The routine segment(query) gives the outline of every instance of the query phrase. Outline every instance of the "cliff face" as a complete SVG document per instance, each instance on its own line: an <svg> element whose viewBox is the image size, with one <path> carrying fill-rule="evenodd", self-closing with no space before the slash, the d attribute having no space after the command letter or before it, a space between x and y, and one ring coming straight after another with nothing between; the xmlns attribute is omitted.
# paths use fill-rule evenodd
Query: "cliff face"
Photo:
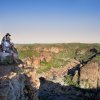
<svg viewBox="0 0 100 100"><path fill-rule="evenodd" d="M80 73L80 87L83 88L96 88L100 86L100 63L95 61L92 61L90 62L81 68Z"/></svg>
<svg viewBox="0 0 100 100"><path fill-rule="evenodd" d="M20 68L16 65L11 65L7 66L4 65L0 66L1 71L0 69L1 72L2 70L2 73L0 73L0 100L36 100L35 97L36 99L35 93L38 91L33 87L32 87L29 77L23 72L21 68Z"/></svg>
<svg viewBox="0 0 100 100"><path fill-rule="evenodd" d="M17 75L15 73L12 73L12 74L8 76L10 77L6 77L9 79L4 78L0 80L0 100L27 100L27 98L24 93L25 83L24 85L25 80L25 76L23 74Z"/></svg>

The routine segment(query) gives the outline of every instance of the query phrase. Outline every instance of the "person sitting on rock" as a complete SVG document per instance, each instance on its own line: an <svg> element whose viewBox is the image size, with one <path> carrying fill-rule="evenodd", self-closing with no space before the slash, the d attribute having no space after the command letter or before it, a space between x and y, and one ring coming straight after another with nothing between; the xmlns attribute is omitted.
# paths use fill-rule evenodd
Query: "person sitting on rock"
<svg viewBox="0 0 100 100"><path fill-rule="evenodd" d="M5 52L10 52L11 47L12 43L9 41L11 40L10 37L11 36L8 32L3 38L1 42L2 48L4 53Z"/></svg>

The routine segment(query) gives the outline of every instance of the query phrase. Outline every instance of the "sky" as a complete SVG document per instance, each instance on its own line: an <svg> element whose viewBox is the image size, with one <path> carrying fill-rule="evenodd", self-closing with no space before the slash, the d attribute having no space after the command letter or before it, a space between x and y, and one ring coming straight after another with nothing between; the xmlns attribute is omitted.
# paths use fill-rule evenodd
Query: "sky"
<svg viewBox="0 0 100 100"><path fill-rule="evenodd" d="M72 42L91 43L100 43L100 0L0 0L0 41L6 33L11 33L12 42L17 43L67 43Z"/></svg>

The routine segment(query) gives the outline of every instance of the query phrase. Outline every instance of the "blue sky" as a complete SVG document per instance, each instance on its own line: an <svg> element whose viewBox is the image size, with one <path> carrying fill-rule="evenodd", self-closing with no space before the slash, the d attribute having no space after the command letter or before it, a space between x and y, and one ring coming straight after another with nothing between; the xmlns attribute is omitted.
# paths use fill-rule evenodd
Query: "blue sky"
<svg viewBox="0 0 100 100"><path fill-rule="evenodd" d="M96 43L100 43L100 0L0 0L0 38L1 40L2 36L8 32L12 34L12 41L15 43L60 43L69 42Z"/></svg>

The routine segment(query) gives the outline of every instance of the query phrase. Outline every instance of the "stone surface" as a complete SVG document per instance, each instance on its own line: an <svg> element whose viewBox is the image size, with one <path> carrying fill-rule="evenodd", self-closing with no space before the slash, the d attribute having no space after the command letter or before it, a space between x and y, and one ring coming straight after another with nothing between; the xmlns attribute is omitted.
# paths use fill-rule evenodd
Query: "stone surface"
<svg viewBox="0 0 100 100"><path fill-rule="evenodd" d="M9 66L5 65L1 65L3 66L0 66L0 100L38 100L36 97L37 89L33 86L35 85L31 83L32 77L30 80L30 77L23 72L21 68L20 68L16 65L7 65Z"/></svg>
<svg viewBox="0 0 100 100"><path fill-rule="evenodd" d="M98 62L89 62L89 63L82 67L80 71L80 87L83 88L97 88L99 83L98 82L99 80L99 75L100 71L99 73L100 67L100 66Z"/></svg>
<svg viewBox="0 0 100 100"><path fill-rule="evenodd" d="M1 52L0 53L0 64L6 64L13 63L13 58L12 54Z"/></svg>
<svg viewBox="0 0 100 100"><path fill-rule="evenodd" d="M24 75L16 75L18 76L15 75L11 78L12 77L7 77L11 79L6 79L6 80L1 79L0 84L0 94L1 100L27 100L24 94L24 90L25 84L24 83L25 79Z"/></svg>

